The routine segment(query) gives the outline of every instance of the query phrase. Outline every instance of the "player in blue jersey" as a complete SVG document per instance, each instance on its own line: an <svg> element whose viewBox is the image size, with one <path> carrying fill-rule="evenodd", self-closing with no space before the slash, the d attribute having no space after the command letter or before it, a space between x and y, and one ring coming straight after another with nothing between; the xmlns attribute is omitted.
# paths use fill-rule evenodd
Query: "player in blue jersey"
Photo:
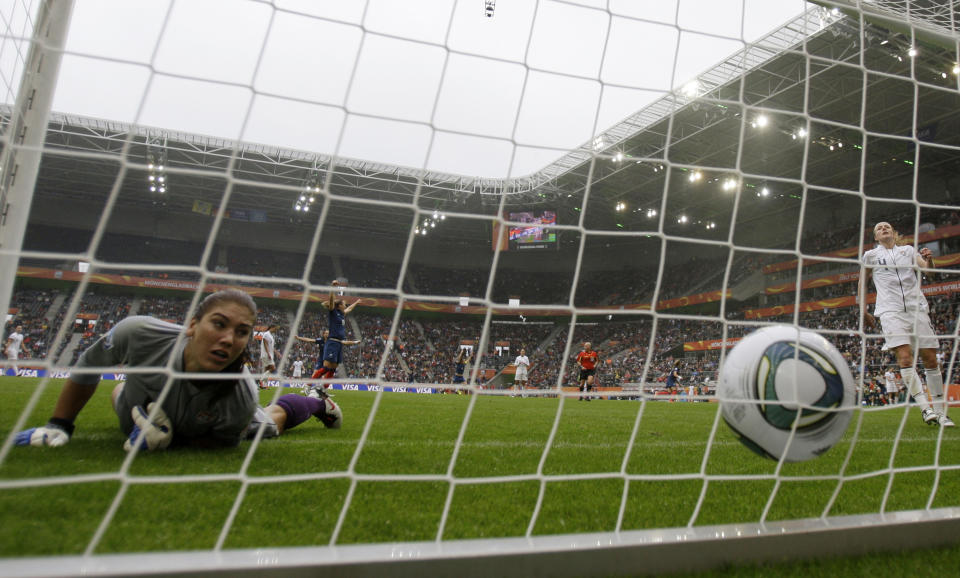
<svg viewBox="0 0 960 578"><path fill-rule="evenodd" d="M295 339L302 342L315 344L320 352L315 362L311 379L320 379L323 373L323 349L324 351L326 341L329 337L329 330L323 330L321 337L312 338L300 336L294 336Z"/></svg>
<svg viewBox="0 0 960 578"><path fill-rule="evenodd" d="M328 309L328 328L329 336L326 340L323 352L323 364L318 379L332 378L342 360L342 345L352 345L360 341L346 341L345 317L359 304L360 300L355 301L347 306L343 299L337 299L332 289L327 300L321 304ZM335 280L330 284L336 287L340 285L339 281Z"/></svg>
<svg viewBox="0 0 960 578"><path fill-rule="evenodd" d="M470 360L472 355L470 349L466 347L461 347L458 351L457 355L454 360L455 364L453 380L453 384L461 384L465 383L465 375L466 365Z"/></svg>

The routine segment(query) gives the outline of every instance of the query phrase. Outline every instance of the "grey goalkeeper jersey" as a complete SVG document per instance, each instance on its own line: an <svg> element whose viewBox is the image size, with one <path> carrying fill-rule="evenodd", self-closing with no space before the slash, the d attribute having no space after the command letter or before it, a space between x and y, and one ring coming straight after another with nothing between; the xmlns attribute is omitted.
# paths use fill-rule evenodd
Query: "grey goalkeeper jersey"
<svg viewBox="0 0 960 578"><path fill-rule="evenodd" d="M187 338L177 347L176 342L184 327L145 316L132 316L121 321L89 347L80 357L70 377L76 384L95 385L101 380L100 371L121 366L126 370L126 381L122 395L116 400L116 409L123 432L128 435L135 426L130 412L135 405L144 406L158 399L168 380L168 375L165 371L137 373L134 368L165 368L173 354L172 372L183 372L183 352ZM223 445L236 445L243 437L258 405L257 386L244 369L235 364L227 372L245 374L242 378L217 379L213 373L210 379L173 379L170 391L163 404L163 409L172 422L175 444L198 438L209 438Z"/></svg>

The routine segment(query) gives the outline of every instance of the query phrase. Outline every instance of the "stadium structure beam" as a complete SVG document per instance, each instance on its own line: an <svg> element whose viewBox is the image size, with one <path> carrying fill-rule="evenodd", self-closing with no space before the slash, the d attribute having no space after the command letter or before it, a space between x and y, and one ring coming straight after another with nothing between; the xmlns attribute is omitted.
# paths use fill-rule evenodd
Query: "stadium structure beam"
<svg viewBox="0 0 960 578"><path fill-rule="evenodd" d="M329 173L333 187L355 187L362 198L381 198L410 203L419 186L420 206L456 211L473 196L488 210L499 205L503 197L509 205L556 202L585 186L578 175L594 156L598 142L592 142L571 154L564 169L552 176L549 169L521 178L477 178L326 156L260 144L238 143L216 138L67 115L54 115L47 144L50 150L81 151L88 158L91 152L101 152L112 167L126 140L132 141L130 160L135 166L149 134L162 133L167 139L171 168L175 175L177 168L225 169L233 154L239 159L231 175L248 188L258 181L297 188L317 165L323 172L335 161ZM799 76L807 57L775 59L784 52L805 55L796 45L822 39L808 56L812 62L824 61L829 54L855 57L846 41L832 47L845 34L859 36L859 23L833 15L831 10L816 7L698 77L700 93L721 102L738 101L742 94L736 82L746 82L742 90L744 106L763 106L788 113L796 106L790 93L804 80ZM679 111L693 104L709 108L709 101L694 101L680 93L671 93L624 121L600 137L601 151L617 146L640 151L636 158L660 159L668 135L663 134L665 115L675 115L674 126L681 138L695 138L719 122L707 114L697 118ZM603 162L595 166L594 186L607 181L625 167ZM284 194L273 200L266 195L260 200L275 210L283 210L288 200ZM217 178L183 193L202 192L224 179L222 172ZM620 195L638 190L636 183L627 187L615 184ZM92 161L80 158L78 170L88 169ZM815 95L815 102L834 106L843 99L822 101ZM881 76L895 76L901 73L880 68ZM687 151L703 149L702 156L711 148L696 144ZM599 187L596 192L604 197L612 193ZM871 30L864 30L866 50ZM845 27L841 33L832 34L836 27ZM790 100L776 102L782 94ZM697 164L696 157L683 162Z"/></svg>
<svg viewBox="0 0 960 578"><path fill-rule="evenodd" d="M40 166L42 150L47 134L47 126L73 7L73 0L44 0L39 7L11 119L6 131L3 150L0 154L0 306L5 314L11 300L19 259L18 253L22 247Z"/></svg>
<svg viewBox="0 0 960 578"><path fill-rule="evenodd" d="M694 79L703 93L707 93L736 79L748 71L758 68L775 56L800 44L812 33L816 33L839 18L823 8L817 7L808 10L782 27L758 40L752 45L767 48L762 50L746 48ZM612 127L595 138L538 172L549 177L557 177L576 167L590 161L596 150L608 150L665 118L698 96L687 96L680 89L667 94L634 115Z"/></svg>
<svg viewBox="0 0 960 578"><path fill-rule="evenodd" d="M956 35L960 30L960 6L955 2L939 0L912 0L908 3L901 0L809 0L814 4L822 6L826 9L834 9L858 20L862 11L864 21L879 24L894 32L902 33L909 38L914 37L919 41L951 49L956 49Z"/></svg>

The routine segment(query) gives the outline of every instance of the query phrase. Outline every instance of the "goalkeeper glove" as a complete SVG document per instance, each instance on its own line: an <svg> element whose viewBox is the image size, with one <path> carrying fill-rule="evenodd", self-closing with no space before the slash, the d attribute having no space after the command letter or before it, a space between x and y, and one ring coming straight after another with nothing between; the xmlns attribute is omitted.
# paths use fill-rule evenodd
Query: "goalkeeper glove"
<svg viewBox="0 0 960 578"><path fill-rule="evenodd" d="M135 425L123 447L125 451L130 451L139 442L139 450L163 450L169 446L173 437L173 429L169 419L160 407L156 407L156 414L149 420L149 414L154 411L155 403L150 403L145 411L142 406L136 406L130 411Z"/></svg>
<svg viewBox="0 0 960 578"><path fill-rule="evenodd" d="M24 446L28 445L36 447L59 447L67 444L74 430L74 426L71 421L52 417L46 426L27 429L17 433L15 439L15 445Z"/></svg>

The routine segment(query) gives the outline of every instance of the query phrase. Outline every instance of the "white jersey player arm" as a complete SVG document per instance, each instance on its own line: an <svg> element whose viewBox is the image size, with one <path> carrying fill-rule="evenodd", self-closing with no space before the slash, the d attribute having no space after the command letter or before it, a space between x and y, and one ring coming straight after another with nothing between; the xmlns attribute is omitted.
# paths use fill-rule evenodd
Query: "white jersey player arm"
<svg viewBox="0 0 960 578"><path fill-rule="evenodd" d="M865 328L870 329L876 327L876 320L869 310L867 302L868 298L869 284L872 276L871 259L871 253L869 250L864 256L862 260L860 278L858 282L857 303L864 321Z"/></svg>

